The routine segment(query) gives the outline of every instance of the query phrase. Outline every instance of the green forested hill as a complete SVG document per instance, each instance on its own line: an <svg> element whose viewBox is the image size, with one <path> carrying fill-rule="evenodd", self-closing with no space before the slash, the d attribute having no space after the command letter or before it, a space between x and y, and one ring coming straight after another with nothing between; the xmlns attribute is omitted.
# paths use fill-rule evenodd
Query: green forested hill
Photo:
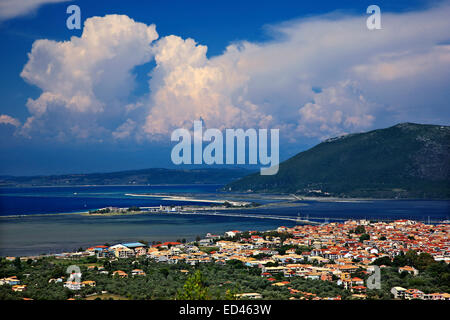
<svg viewBox="0 0 450 320"><path fill-rule="evenodd" d="M353 134L327 140L308 150L300 153L280 164L279 174L273 176L249 175L226 186L226 190L239 191L280 192L301 194L301 195L384 198L450 198L450 126L444 126L403 123L389 128L376 130L365 133Z"/></svg>

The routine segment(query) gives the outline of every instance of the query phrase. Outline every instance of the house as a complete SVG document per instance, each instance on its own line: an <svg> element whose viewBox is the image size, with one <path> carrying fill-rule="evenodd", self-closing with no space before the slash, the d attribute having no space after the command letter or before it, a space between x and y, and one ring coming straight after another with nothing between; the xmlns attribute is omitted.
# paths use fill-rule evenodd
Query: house
<svg viewBox="0 0 450 320"><path fill-rule="evenodd" d="M211 238L205 238L207 239L202 239L199 241L199 245L202 246L207 246L212 244L213 243L213 239Z"/></svg>
<svg viewBox="0 0 450 320"><path fill-rule="evenodd" d="M240 293L242 294L237 294L234 296L238 299L261 299L263 298L262 294L258 293Z"/></svg>
<svg viewBox="0 0 450 320"><path fill-rule="evenodd" d="M286 262L295 263L302 262L304 259L302 255L298 255L294 253L290 253L292 254L280 255L274 255L273 258L281 263L288 263Z"/></svg>
<svg viewBox="0 0 450 320"><path fill-rule="evenodd" d="M394 297L394 299L404 299L405 295L406 289L402 287L393 287L390 292Z"/></svg>
<svg viewBox="0 0 450 320"><path fill-rule="evenodd" d="M450 294L448 293L442 293L441 296L442 299L440 300L443 300L450 301Z"/></svg>
<svg viewBox="0 0 450 320"><path fill-rule="evenodd" d="M146 255L147 251L145 247L138 247L134 248L134 250L137 257Z"/></svg>
<svg viewBox="0 0 450 320"><path fill-rule="evenodd" d="M96 282L92 280L85 280L87 281L82 281L81 284L82 287L87 286L94 287L96 286Z"/></svg>
<svg viewBox="0 0 450 320"><path fill-rule="evenodd" d="M307 259L307 260L312 262L313 261L317 261L319 263L328 263L329 261L330 260L319 256L309 256Z"/></svg>
<svg viewBox="0 0 450 320"><path fill-rule="evenodd" d="M344 289L349 290L351 289L351 285L352 285L351 279L344 279L342 280L338 280L337 284L339 285L343 285Z"/></svg>
<svg viewBox="0 0 450 320"><path fill-rule="evenodd" d="M166 242L158 244L157 244L153 246L153 248L166 249L168 249L172 247L181 245L181 243L179 242Z"/></svg>
<svg viewBox="0 0 450 320"><path fill-rule="evenodd" d="M134 249L140 247L146 247L146 245L142 243L138 242L132 242L130 243L124 243L120 244L131 249Z"/></svg>
<svg viewBox="0 0 450 320"><path fill-rule="evenodd" d="M272 274L280 273L284 272L287 268L285 267L279 266L277 267L263 267L262 269L262 273L267 273L265 272Z"/></svg>
<svg viewBox="0 0 450 320"><path fill-rule="evenodd" d="M281 282L277 282L272 284L272 286L276 286L281 287L286 285L289 284L289 281L283 281Z"/></svg>
<svg viewBox="0 0 450 320"><path fill-rule="evenodd" d="M305 278L307 279L314 280L319 280L321 276L321 273L317 272L309 272L305 274Z"/></svg>
<svg viewBox="0 0 450 320"><path fill-rule="evenodd" d="M144 276L147 274L141 269L135 269L131 271L133 277L134 276Z"/></svg>
<svg viewBox="0 0 450 320"><path fill-rule="evenodd" d="M25 285L13 285L12 288L13 291L18 292L22 292L26 290L27 286Z"/></svg>
<svg viewBox="0 0 450 320"><path fill-rule="evenodd" d="M214 235L210 233L207 233L205 237L206 237L206 238L217 239L221 237L218 235Z"/></svg>
<svg viewBox="0 0 450 320"><path fill-rule="evenodd" d="M81 284L80 282L70 281L66 281L63 286L71 290L80 290L81 288Z"/></svg>
<svg viewBox="0 0 450 320"><path fill-rule="evenodd" d="M134 256L135 254L134 250L127 247L127 246L120 244L116 245L115 245L109 248L109 251L113 252L115 257L120 258L129 258Z"/></svg>
<svg viewBox="0 0 450 320"><path fill-rule="evenodd" d="M105 253L109 252L107 251L108 247L107 246L99 245L100 246L96 246L86 249L86 252L89 252L94 254L99 258L105 257Z"/></svg>
<svg viewBox="0 0 450 320"><path fill-rule="evenodd" d="M225 232L225 236L227 237L231 237L231 238L235 237L239 232L240 234L240 231L234 230L235 231L231 231Z"/></svg>
<svg viewBox="0 0 450 320"><path fill-rule="evenodd" d="M118 271L114 271L112 275L114 277L116 276L122 278L128 277L128 274L125 272L121 270L116 270Z"/></svg>
<svg viewBox="0 0 450 320"><path fill-rule="evenodd" d="M421 291L417 289L407 289L405 292L405 299L411 300L416 299L423 299L424 297L424 293Z"/></svg>
<svg viewBox="0 0 450 320"><path fill-rule="evenodd" d="M13 276L9 277L0 279L0 285L2 285L7 284L12 286L21 284L20 283L20 281L16 276Z"/></svg>
<svg viewBox="0 0 450 320"><path fill-rule="evenodd" d="M146 245L142 243L138 242L133 242L131 243L123 243L122 245L126 247L131 249L135 249L141 247L146 247Z"/></svg>
<svg viewBox="0 0 450 320"><path fill-rule="evenodd" d="M352 285L362 285L364 284L364 280L357 277L355 277L351 279L352 283Z"/></svg>
<svg viewBox="0 0 450 320"><path fill-rule="evenodd" d="M357 285L359 286L352 286L351 291L352 292L356 293L357 294L361 294L365 292L366 291L366 287L361 285Z"/></svg>
<svg viewBox="0 0 450 320"><path fill-rule="evenodd" d="M431 293L429 294L425 294L424 296L424 300L450 300L450 294L448 293Z"/></svg>
<svg viewBox="0 0 450 320"><path fill-rule="evenodd" d="M416 276L419 274L419 271L413 267L409 266L403 266L405 267L400 267L398 271L401 275L402 272L406 272L411 275Z"/></svg>

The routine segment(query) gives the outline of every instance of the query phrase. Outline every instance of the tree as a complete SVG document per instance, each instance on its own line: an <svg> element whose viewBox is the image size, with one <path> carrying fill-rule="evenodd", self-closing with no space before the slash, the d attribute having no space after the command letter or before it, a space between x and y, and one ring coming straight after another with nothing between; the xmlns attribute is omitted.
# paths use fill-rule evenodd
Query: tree
<svg viewBox="0 0 450 320"><path fill-rule="evenodd" d="M21 261L19 257L16 257L14 260L14 266L19 270L23 269L22 268Z"/></svg>
<svg viewBox="0 0 450 320"><path fill-rule="evenodd" d="M149 242L145 240L141 240L143 239L139 240L138 241L138 242L144 244L146 246L148 246Z"/></svg>
<svg viewBox="0 0 450 320"><path fill-rule="evenodd" d="M208 287L205 285L202 274L198 269L193 275L189 276L184 285L182 290L178 292L177 297L178 300L206 300L210 299Z"/></svg>
<svg viewBox="0 0 450 320"><path fill-rule="evenodd" d="M401 267L407 265L406 257L405 256L403 252L400 252L400 254L394 257L392 266L393 265L395 267Z"/></svg>
<svg viewBox="0 0 450 320"><path fill-rule="evenodd" d="M225 300L237 300L236 290L233 290L227 289L225 293L224 301Z"/></svg>
<svg viewBox="0 0 450 320"><path fill-rule="evenodd" d="M165 278L167 278L170 272L169 271L167 268L164 268L160 270L161 274L163 274Z"/></svg>
<svg viewBox="0 0 450 320"><path fill-rule="evenodd" d="M434 258L428 253L423 252L419 254L414 250L409 250L406 254L405 256L407 264L416 268L420 271L424 271L427 267L435 262Z"/></svg>
<svg viewBox="0 0 450 320"><path fill-rule="evenodd" d="M90 256L88 257L87 257L86 261L89 263L96 263L98 260L96 256Z"/></svg>
<svg viewBox="0 0 450 320"><path fill-rule="evenodd" d="M383 256L383 257L378 258L372 263L375 265L379 266L383 265L390 266L392 265L391 259L387 256Z"/></svg>
<svg viewBox="0 0 450 320"><path fill-rule="evenodd" d="M369 235L366 233L365 233L361 235L359 239L360 242L364 242L362 241L368 240L370 239L370 235Z"/></svg>
<svg viewBox="0 0 450 320"><path fill-rule="evenodd" d="M364 226L360 225L356 227L354 231L357 234L363 234L365 233L365 229Z"/></svg>

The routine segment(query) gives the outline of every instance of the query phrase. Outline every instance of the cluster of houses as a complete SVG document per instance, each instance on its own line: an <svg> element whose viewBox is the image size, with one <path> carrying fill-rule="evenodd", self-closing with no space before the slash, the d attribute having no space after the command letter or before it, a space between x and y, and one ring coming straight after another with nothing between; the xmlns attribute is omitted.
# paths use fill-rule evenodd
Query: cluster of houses
<svg viewBox="0 0 450 320"><path fill-rule="evenodd" d="M76 259L88 256L94 256L111 260L136 257L145 257L161 263L175 264L181 262L193 265L211 262L223 264L230 260L238 260L248 267L257 267L261 269L261 276L276 286L285 286L295 295L297 291L289 287L289 278L293 277L334 282L351 292L356 297L364 298L367 289L362 278L354 276L357 271L365 275L371 274L376 270L372 264L377 258L386 257L391 259L400 254L412 250L429 253L435 260L450 263L450 242L448 237L450 225L429 225L409 220L398 220L394 222L381 222L371 223L365 220L350 220L343 223L330 223L322 225L299 225L291 228L279 226L277 233L249 231L244 237L242 232L236 230L228 231L223 236L208 234L198 242L183 243L177 242L166 242L150 246L139 242L117 244L112 246L99 245L91 247L82 252L65 253L54 255L58 259ZM436 293L427 295L415 289L407 289L396 287L392 289L392 297L402 299L450 299L447 293ZM75 284L64 282L66 287L76 290L84 286L95 286L95 281ZM409 265L399 268L398 273L406 272L414 276L418 275L419 271ZM117 277L129 277L127 273L117 269L111 275ZM145 271L136 269L131 272L130 276L145 276ZM361 240L361 232L354 232L362 226L367 240ZM109 274L103 267L92 266L89 268L97 268L100 273ZM280 254L279 249L283 246L293 247ZM258 293L248 293L249 297L259 297ZM277 281L281 274L286 281ZM308 248L301 252L298 248ZM308 293L302 293L306 298Z"/></svg>
<svg viewBox="0 0 450 320"><path fill-rule="evenodd" d="M401 287L394 287L390 290L392 294L395 299L402 299L411 300L415 299L424 300L450 300L450 293L432 293L426 294L423 292L417 289L411 288L412 289L408 289Z"/></svg>
<svg viewBox="0 0 450 320"><path fill-rule="evenodd" d="M11 286L13 291L18 292L20 292L25 291L27 286L22 284L21 283L17 276L10 276L12 277L1 278L0 281L0 285L2 285L7 284Z"/></svg>

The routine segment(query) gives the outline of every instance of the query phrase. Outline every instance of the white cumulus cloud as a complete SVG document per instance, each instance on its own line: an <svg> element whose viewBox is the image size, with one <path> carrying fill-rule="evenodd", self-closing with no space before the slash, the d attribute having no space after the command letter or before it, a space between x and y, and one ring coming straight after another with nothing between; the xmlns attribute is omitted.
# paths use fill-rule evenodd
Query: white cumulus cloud
<svg viewBox="0 0 450 320"><path fill-rule="evenodd" d="M150 43L159 37L154 26L138 23L126 16L120 15L110 15L103 17L94 17L86 20L81 37L73 37L68 41L60 42L48 40L39 40L34 42L28 61L21 74L24 79L42 89L43 93L36 99L29 99L27 105L29 111L32 115L27 121L23 129L25 134L31 134L34 128L42 129L50 121L58 121L52 126L59 126L58 130L63 130L65 126L73 133L82 137L87 137L92 128L103 129L101 122L122 117L126 110L122 107L134 85L133 68L149 61L152 56Z"/></svg>
<svg viewBox="0 0 450 320"><path fill-rule="evenodd" d="M369 113L376 107L368 102L357 88L356 84L349 81L345 81L340 83L336 86L326 88L319 93L314 94L312 102L307 103L299 109L300 116L297 131L307 136L315 136L323 139L323 138L348 132L352 132L361 128L367 128L371 126L375 116ZM312 126L316 130L311 130Z"/></svg>
<svg viewBox="0 0 450 320"><path fill-rule="evenodd" d="M259 126L271 121L271 117L261 113L258 107L239 94L245 87L247 79L246 75L239 72L235 61L218 58L210 60L206 57L206 47L195 43L192 39L185 39L175 36L168 36L158 41L154 48L156 65L151 75L150 87L152 94L148 106L150 112L146 120L145 131L151 134L166 134L175 127L191 127L193 121L202 118L209 127L222 128L226 126Z"/></svg>

